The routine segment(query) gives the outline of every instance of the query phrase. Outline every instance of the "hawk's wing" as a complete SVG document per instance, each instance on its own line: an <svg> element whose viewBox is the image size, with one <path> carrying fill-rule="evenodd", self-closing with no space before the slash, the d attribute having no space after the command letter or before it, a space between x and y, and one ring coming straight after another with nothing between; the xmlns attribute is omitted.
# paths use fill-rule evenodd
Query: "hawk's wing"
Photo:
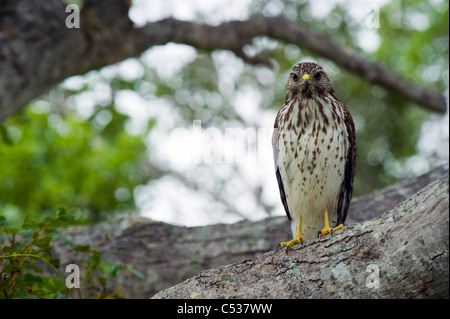
<svg viewBox="0 0 450 319"><path fill-rule="evenodd" d="M277 180L280 192L280 194L281 200L285 210L287 216L290 221L291 219L287 202L283 183L278 163L278 155L279 149L278 151L279 141L279 135L278 120L279 112L278 114L275 121L273 134L272 137L272 141L274 160Z"/></svg>
<svg viewBox="0 0 450 319"><path fill-rule="evenodd" d="M347 129L348 136L349 148L347 152L345 170L343 183L341 185L339 197L338 208L337 212L338 218L336 226L344 223L347 216L348 211L352 196L353 190L353 184L355 172L356 162L356 139L354 123L351 115L347 108L339 101L340 106L343 108L345 115L344 121Z"/></svg>

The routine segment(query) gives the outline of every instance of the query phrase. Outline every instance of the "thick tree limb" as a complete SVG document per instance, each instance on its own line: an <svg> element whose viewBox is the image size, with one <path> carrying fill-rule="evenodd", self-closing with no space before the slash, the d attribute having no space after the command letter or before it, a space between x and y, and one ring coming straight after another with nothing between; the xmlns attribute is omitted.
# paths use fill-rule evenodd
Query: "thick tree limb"
<svg viewBox="0 0 450 319"><path fill-rule="evenodd" d="M414 195L417 192L447 173L449 170L449 164L447 163L427 173L414 178L411 178L368 194L355 199L352 201L347 219L347 223L350 224L357 222L362 222L377 217L386 212L392 209L399 203Z"/></svg>
<svg viewBox="0 0 450 319"><path fill-rule="evenodd" d="M286 240L291 234L289 225L285 217L279 216L256 222L245 221L229 225L215 225L191 228L175 226L140 218L105 222L94 225L68 228L62 232L77 244L86 244L97 246L106 261L129 265L146 276L146 282L125 272L120 272L115 280L108 280L108 287L111 291L118 288L127 293L130 298L147 298L160 291L194 276L203 269L207 269L251 259L257 263L259 256L278 247L279 243ZM309 251L322 246L335 248L341 243L347 245L353 241L352 237L356 229L366 224L354 224L355 219L361 221L383 213L394 208L398 203L406 200L405 205L399 205L402 209L414 202L407 199L427 185L434 182L441 176L448 173L448 164L426 174L391 186L360 198L353 201L349 217L353 216L353 220L348 220L349 225L348 238L340 240L338 244L324 239L300 249L292 252L291 257L296 256L305 249ZM55 256L61 259L62 270L68 264L75 263L81 266L82 254L73 252L62 240L55 240ZM424 205L435 205L441 198L431 196ZM285 253L271 252L272 256L280 256L280 264L285 261ZM368 246L368 252L375 254L376 249ZM375 220L365 223L374 226ZM397 240L393 232L391 240ZM318 263L322 262L323 257L317 259ZM447 196L444 191L440 196ZM443 203L448 203L448 197ZM404 220L413 220L409 217Z"/></svg>
<svg viewBox="0 0 450 319"><path fill-rule="evenodd" d="M262 57L246 57L242 50L245 45L251 43L252 39L258 36L266 36L299 46L331 60L345 69L433 111L444 113L447 107L445 99L441 94L420 87L404 79L380 64L368 60L328 38L305 29L299 25L282 17L257 17L244 21L233 21L214 26L171 19L167 19L152 23L142 28L135 28L127 16L129 1L125 0L94 1L86 0L81 13L81 29L68 29L65 24L66 17L65 4L60 0L46 0L44 6L40 1L30 0L2 1L0 7L0 121L20 110L26 103L42 94L69 76L82 74L125 59L138 56L149 47L173 42L191 45L199 49L210 51L220 49L230 50L253 63L265 63Z"/></svg>
<svg viewBox="0 0 450 319"><path fill-rule="evenodd" d="M374 84L380 85L392 92L399 94L420 105L431 110L442 113L446 111L446 99L440 94L420 87L406 80L383 65L378 63L369 61L355 52L338 44L331 39L303 28L299 25L282 17L263 17L259 16L245 21L235 21L227 22L217 26L202 25L171 19L166 19L153 24L144 29L149 36L162 35L156 41L165 44L168 36L173 42L189 44L197 48L206 50L223 49L231 50L242 57L242 47L247 44L255 37L263 35L289 43L295 44L302 48L307 49L330 60ZM262 63L261 59L257 59L256 63Z"/></svg>
<svg viewBox="0 0 450 319"><path fill-rule="evenodd" d="M156 294L153 298L345 298L449 298L449 199L448 174L378 218L350 227L331 238L323 238L315 240L297 249L292 250L288 256L281 250L268 252L254 259L213 269L203 271L194 277Z"/></svg>

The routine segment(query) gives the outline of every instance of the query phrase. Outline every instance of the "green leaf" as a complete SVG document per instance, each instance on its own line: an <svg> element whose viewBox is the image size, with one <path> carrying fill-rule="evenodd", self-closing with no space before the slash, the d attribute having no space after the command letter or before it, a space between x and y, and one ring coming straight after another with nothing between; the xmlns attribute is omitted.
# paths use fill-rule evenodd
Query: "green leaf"
<svg viewBox="0 0 450 319"><path fill-rule="evenodd" d="M14 144L10 137L6 128L4 124L0 123L0 140L4 140L3 141L6 145L11 146Z"/></svg>
<svg viewBox="0 0 450 319"><path fill-rule="evenodd" d="M66 244L70 246L73 246L74 244L74 242L58 230L56 229L51 229L49 234L56 235Z"/></svg>
<svg viewBox="0 0 450 319"><path fill-rule="evenodd" d="M5 217L6 216L0 215L0 226L5 227L9 226L8 225L7 221Z"/></svg>
<svg viewBox="0 0 450 319"><path fill-rule="evenodd" d="M34 271L36 273L43 273L43 270L39 267L32 263L27 262L23 264L23 269L26 269Z"/></svg>
<svg viewBox="0 0 450 319"><path fill-rule="evenodd" d="M84 253L90 252L91 248L90 249L90 245L77 245L73 247L73 250L76 252L86 252Z"/></svg>
<svg viewBox="0 0 450 319"><path fill-rule="evenodd" d="M106 278L104 277L98 277L98 280L101 286L104 287L106 286Z"/></svg>
<svg viewBox="0 0 450 319"><path fill-rule="evenodd" d="M121 266L117 264L100 261L100 270L106 275L110 277L114 277L117 273L118 270L121 269Z"/></svg>
<svg viewBox="0 0 450 319"><path fill-rule="evenodd" d="M32 236L35 232L35 230L31 229L20 229L18 233L22 236L24 237L28 237Z"/></svg>
<svg viewBox="0 0 450 319"><path fill-rule="evenodd" d="M143 281L147 280L146 279L145 275L138 271L138 270L131 268L126 268L129 272L135 275Z"/></svg>
<svg viewBox="0 0 450 319"><path fill-rule="evenodd" d="M97 254L93 254L95 255L90 256L88 260L88 263L89 267L94 268L99 266L101 262L100 256Z"/></svg>
<svg viewBox="0 0 450 319"><path fill-rule="evenodd" d="M33 275L34 274L26 273L28 274L24 274L23 279L22 277L23 282L29 285L30 284L42 283L43 281L42 277Z"/></svg>

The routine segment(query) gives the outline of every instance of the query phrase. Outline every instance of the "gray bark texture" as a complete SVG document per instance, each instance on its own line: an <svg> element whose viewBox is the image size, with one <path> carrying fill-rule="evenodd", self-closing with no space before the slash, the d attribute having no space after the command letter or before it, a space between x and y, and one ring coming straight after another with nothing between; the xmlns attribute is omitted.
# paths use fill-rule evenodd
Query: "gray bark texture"
<svg viewBox="0 0 450 319"><path fill-rule="evenodd" d="M283 250L270 251L256 258L233 264L203 271L194 277L175 286L157 293L153 298L449 298L449 269L448 265L449 249L448 174L411 197L380 217L348 227L343 231L331 237L317 239L291 251L287 256Z"/></svg>
<svg viewBox="0 0 450 319"><path fill-rule="evenodd" d="M69 227L61 232L77 244L89 244L101 252L104 260L129 266L145 275L146 279L142 280L124 271L108 282L108 290L121 290L130 298L191 298L363 298L448 298L448 250L449 246L448 217L448 163L424 175L404 181L356 199L351 204L347 227L336 233L334 237L324 237L293 248L287 256L285 251L277 249L280 242L290 239L291 231L285 216L273 217L257 222L244 221L234 224L224 224L196 227L179 227L142 218L131 218L85 226ZM61 258L61 266L73 263L81 265L82 253L76 253L62 240L56 239L54 243L55 257ZM379 269L380 288L366 288L366 280L375 266Z"/></svg>

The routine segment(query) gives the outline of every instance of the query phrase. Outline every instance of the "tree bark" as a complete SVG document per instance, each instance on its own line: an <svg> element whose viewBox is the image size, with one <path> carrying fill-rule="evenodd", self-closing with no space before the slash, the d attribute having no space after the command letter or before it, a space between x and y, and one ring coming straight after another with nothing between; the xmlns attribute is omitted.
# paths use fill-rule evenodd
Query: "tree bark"
<svg viewBox="0 0 450 319"><path fill-rule="evenodd" d="M441 113L446 112L447 102L442 94L422 88L408 81L381 64L369 61L348 48L344 48L331 39L305 29L299 25L282 17L255 17L245 21L231 21L215 26L171 19L166 19L151 23L141 28L136 28L128 18L129 0L111 0L105 1L85 0L80 15L80 28L67 29L65 5L62 0L46 0L44 6L41 1L29 0L0 1L0 121L17 112L30 101L42 94L68 77L82 74L131 57L136 57L151 46L165 44L171 42L189 44L201 50L213 51L219 49L229 50L244 58L247 62L267 64L268 60L261 56L248 57L242 48L258 36L266 36L299 46L333 61L347 70L375 84L381 85L390 91L433 111Z"/></svg>
<svg viewBox="0 0 450 319"><path fill-rule="evenodd" d="M408 272L413 272L412 264L393 265L395 249L401 249L404 258L410 258L423 275L432 271L430 287L448 282L448 177L438 178L448 173L448 163L426 174L399 183L354 200L351 205L348 220L349 227L332 238L322 238L290 252L288 257L284 251L273 251L292 234L285 216L273 217L255 222L245 221L234 224L224 224L196 227L179 227L142 218L133 218L101 223L95 225L70 227L63 230L63 234L77 244L89 244L101 252L106 261L128 265L146 276L144 281L124 271L119 272L116 278L108 281L108 291L119 289L132 298L148 298L160 291L194 276L204 269L219 267L199 274L181 285L159 293L156 297L168 298L197 296L206 298L223 296L232 297L307 297L295 291L300 283L291 278L293 290L280 292L271 289L285 289L287 281L279 288L261 279L270 289L257 292L257 284L251 274L263 270L275 280L274 271L279 271L280 281L294 273L304 281L311 276L323 282L322 286L336 292L328 295L318 295L311 292L310 296L336 297L343 296L339 289L346 285L330 280L331 274L326 272L338 267L336 271L348 272L362 285L361 280L369 275L362 268L373 262L379 266L383 284L396 285ZM75 252L63 240L55 239L54 244L55 257L60 258L62 266L73 263L80 265L83 255ZM420 295L404 291L404 297L425 297L438 296L427 289ZM196 281L205 292L189 291L186 285L194 285ZM213 282L218 276L231 279L232 285L220 279L217 287ZM374 297L389 297L384 292L380 295L380 290L371 290ZM355 291L355 283L349 283L350 291ZM435 272L442 271L441 277L436 278ZM436 252L432 267L429 261ZM246 285L254 290L241 290ZM239 270L248 267L248 273ZM229 290L220 290L223 284ZM397 277L391 276L394 271L398 273ZM317 265L311 269L310 264ZM240 278L233 282L232 278ZM197 282L204 281L204 285Z"/></svg>
<svg viewBox="0 0 450 319"><path fill-rule="evenodd" d="M382 216L360 224L356 224L333 236L314 240L290 251L289 256L282 250L270 251L256 258L242 262L203 271L194 277L175 286L157 293L153 298L340 298L449 298L449 217L448 186L449 180L447 174Z"/></svg>

